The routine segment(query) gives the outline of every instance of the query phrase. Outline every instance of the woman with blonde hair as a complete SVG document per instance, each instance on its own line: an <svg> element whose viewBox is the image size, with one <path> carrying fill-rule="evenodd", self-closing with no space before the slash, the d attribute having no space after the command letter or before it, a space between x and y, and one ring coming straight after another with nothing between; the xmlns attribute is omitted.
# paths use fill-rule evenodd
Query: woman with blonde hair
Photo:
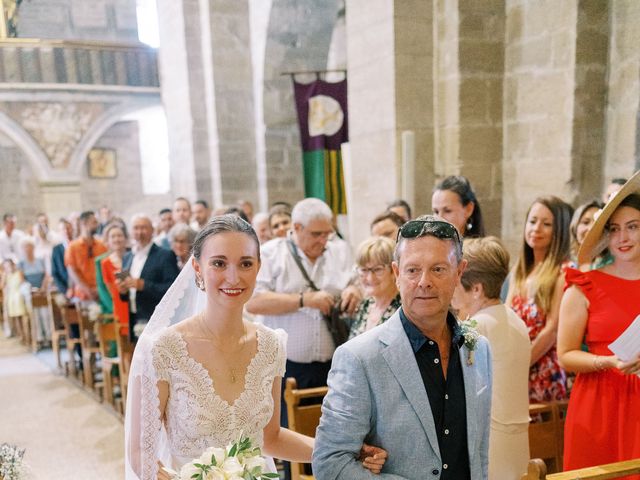
<svg viewBox="0 0 640 480"><path fill-rule="evenodd" d="M529 419L528 380L531 345L527 329L522 320L500 300L500 290L509 270L509 254L498 238L493 237L464 240L463 258L468 262L452 300L452 306L457 309L460 318L472 317L477 324L478 331L488 339L491 346L493 362L492 366L493 380L490 439L489 448L489 480L518 480L527 467L529 456L529 444L528 433Z"/></svg>
<svg viewBox="0 0 640 480"><path fill-rule="evenodd" d="M566 399L567 393L565 373L558 363L556 348L557 327L560 303L564 284L564 269L569 259L570 249L569 226L573 208L556 196L545 196L535 199L527 213L521 253L513 270L506 302L526 324L532 344L529 381L529 397L531 402L547 402Z"/></svg>
<svg viewBox="0 0 640 480"><path fill-rule="evenodd" d="M392 316L400 306L400 297L391 265L395 246L395 242L386 237L371 237L360 244L356 253L356 268L365 296L356 309L348 338L352 338L382 323Z"/></svg>
<svg viewBox="0 0 640 480"><path fill-rule="evenodd" d="M577 374L568 409L565 426L564 469L574 469L640 458L640 356L637 345L633 345L635 352L620 358L610 349L610 345L634 322L640 312L640 172L637 172L622 188L603 209L584 239L578 255L580 264L588 263L606 247L614 261L610 264L587 272L570 269L566 271L567 289L561 302L558 338L558 355L563 367ZM640 480L640 475L623 477L630 480ZM587 344L588 352L581 349L583 341Z"/></svg>

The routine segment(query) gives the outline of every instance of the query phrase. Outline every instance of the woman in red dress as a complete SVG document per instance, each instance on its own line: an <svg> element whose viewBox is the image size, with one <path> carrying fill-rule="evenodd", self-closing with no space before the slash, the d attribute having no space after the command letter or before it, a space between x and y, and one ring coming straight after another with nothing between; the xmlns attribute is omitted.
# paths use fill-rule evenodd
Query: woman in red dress
<svg viewBox="0 0 640 480"><path fill-rule="evenodd" d="M640 355L623 360L612 354L607 346L621 335L640 313L640 171L623 188L604 208L585 238L579 252L578 259L580 264L588 264L606 246L614 259L613 263L585 273L569 268L566 273L567 289L561 303L557 353L564 368L578 373L571 395L565 426L564 457L564 469L574 469L640 458ZM640 480L640 474L623 477L629 480ZM586 341L588 352L581 349L582 340Z"/></svg>
<svg viewBox="0 0 640 480"><path fill-rule="evenodd" d="M526 324L532 344L529 377L529 398L532 403L553 401L567 399L566 374L557 361L556 344L558 314L564 283L563 265L568 261L570 252L570 241L569 226L572 214L572 208L559 198L552 196L538 197L533 203L527 213L524 231L523 245L518 261L511 274L510 284L506 302Z"/></svg>
<svg viewBox="0 0 640 480"><path fill-rule="evenodd" d="M129 315L129 307L128 303L120 298L119 291L116 283L117 279L116 274L122 270L122 260L123 256L126 252L127 240L127 236L123 226L116 222L108 224L103 234L111 254L109 254L101 260L101 269L104 282L111 296L113 303L113 311L114 317L120 325L120 331L121 335L128 335Z"/></svg>

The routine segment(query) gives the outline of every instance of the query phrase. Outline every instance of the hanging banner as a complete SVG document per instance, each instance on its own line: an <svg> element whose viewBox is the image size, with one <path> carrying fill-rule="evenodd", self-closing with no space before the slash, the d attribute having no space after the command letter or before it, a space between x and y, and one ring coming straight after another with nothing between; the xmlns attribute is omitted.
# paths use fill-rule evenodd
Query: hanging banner
<svg viewBox="0 0 640 480"><path fill-rule="evenodd" d="M305 190L305 196L320 198L327 203L335 214L345 214L347 209L342 165L341 144L348 141L347 92L347 80L331 83L319 79L309 84L297 83L294 78L294 91L299 123L303 154L303 166Z"/></svg>

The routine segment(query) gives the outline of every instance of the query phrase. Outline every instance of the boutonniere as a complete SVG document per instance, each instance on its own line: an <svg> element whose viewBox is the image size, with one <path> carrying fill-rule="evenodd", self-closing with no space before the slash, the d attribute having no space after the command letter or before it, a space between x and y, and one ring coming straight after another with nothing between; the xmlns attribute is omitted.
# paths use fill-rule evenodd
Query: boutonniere
<svg viewBox="0 0 640 480"><path fill-rule="evenodd" d="M480 336L476 328L478 322L472 318L467 318L466 320L459 322L460 332L464 339L464 346L468 349L467 361L467 365L473 365L474 361L475 348L476 348L478 340Z"/></svg>

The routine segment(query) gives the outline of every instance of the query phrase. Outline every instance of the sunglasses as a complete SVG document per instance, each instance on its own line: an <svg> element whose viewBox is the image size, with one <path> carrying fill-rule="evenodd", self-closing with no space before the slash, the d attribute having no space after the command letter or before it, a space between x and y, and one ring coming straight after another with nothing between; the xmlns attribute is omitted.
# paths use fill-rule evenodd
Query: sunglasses
<svg viewBox="0 0 640 480"><path fill-rule="evenodd" d="M430 235L440 239L452 239L458 244L462 243L461 238L456 228L448 222L436 220L411 220L403 225L399 230L396 241L397 242L401 237L409 239Z"/></svg>

